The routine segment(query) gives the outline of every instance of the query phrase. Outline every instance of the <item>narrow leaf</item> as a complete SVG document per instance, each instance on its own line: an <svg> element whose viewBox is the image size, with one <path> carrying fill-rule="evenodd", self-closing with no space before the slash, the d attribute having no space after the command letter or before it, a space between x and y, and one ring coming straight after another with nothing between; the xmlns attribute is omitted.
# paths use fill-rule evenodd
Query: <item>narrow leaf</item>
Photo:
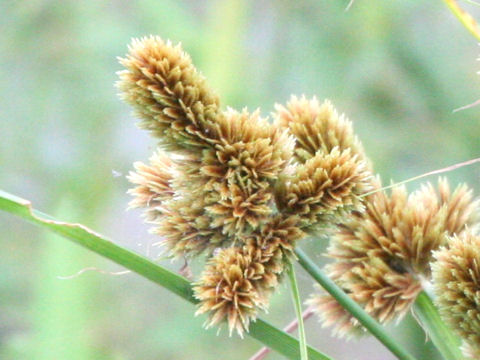
<svg viewBox="0 0 480 360"><path fill-rule="evenodd" d="M84 247L117 263L162 286L191 303L196 303L192 292L190 283L184 277L180 276L140 255L119 246L104 236L80 224L75 224L58 221L48 215L33 209L30 202L0 190L0 209L22 218L30 222L50 230ZM259 318L255 323L251 324L249 335L265 345L275 350L289 359L295 360L300 358L299 343L295 338ZM308 347L309 360L329 360L332 359L312 347Z"/></svg>
<svg viewBox="0 0 480 360"><path fill-rule="evenodd" d="M475 19L468 13L461 8L455 0L444 0L447 6L450 10L457 18L468 31L478 40L480 40L480 29Z"/></svg>

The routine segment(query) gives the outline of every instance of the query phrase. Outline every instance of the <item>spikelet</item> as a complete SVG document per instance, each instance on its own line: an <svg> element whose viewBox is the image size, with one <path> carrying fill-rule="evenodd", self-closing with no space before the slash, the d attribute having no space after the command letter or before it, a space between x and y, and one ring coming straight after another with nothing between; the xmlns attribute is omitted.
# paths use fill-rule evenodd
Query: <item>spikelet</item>
<svg viewBox="0 0 480 360"><path fill-rule="evenodd" d="M334 223L337 217L345 215L349 211L361 209L363 204L359 196L372 189L371 180L372 176L370 171L366 168L366 163L348 149L341 151L338 147L334 147L329 153L318 151L316 155L297 167L295 172L282 188L276 192L277 206L283 211L298 215L302 220L302 227L309 229Z"/></svg>
<svg viewBox="0 0 480 360"><path fill-rule="evenodd" d="M291 216L280 214L278 214L256 231L248 235L244 241L247 243L252 244L262 249L279 249L287 256L293 259L293 251L298 241L306 236L306 233L301 230L299 224L301 219L297 216Z"/></svg>
<svg viewBox="0 0 480 360"><path fill-rule="evenodd" d="M167 255L175 257L192 257L200 254L204 252L211 253L218 247L224 246L233 240L227 238L217 229L211 228L211 218L205 214L205 202L203 198L196 198L184 197L182 198L176 198L164 203L158 209L160 216L157 217L157 221L153 222L154 226L150 232L157 235L162 238L161 244L164 248Z"/></svg>
<svg viewBox="0 0 480 360"><path fill-rule="evenodd" d="M462 235L449 238L448 246L443 247L434 253L435 260L432 265L432 273L434 289L436 294L436 303L444 320L460 335L464 342L462 348L464 355L472 359L478 359L480 354L480 290L480 236L475 234L471 231L465 231Z"/></svg>
<svg viewBox="0 0 480 360"><path fill-rule="evenodd" d="M174 164L165 153L161 151L157 151L151 156L149 165L139 162L134 163L136 172L130 172L127 178L132 183L138 185L127 192L135 198L129 204L130 208L146 208L145 214L147 221L154 221L160 214L157 208L162 202L170 200L173 197L174 191L171 186L171 182L174 177Z"/></svg>
<svg viewBox="0 0 480 360"><path fill-rule="evenodd" d="M254 230L267 220L268 216L272 214L273 196L272 185L279 175L286 167L291 157L294 143L287 131L279 129L260 117L258 111L250 114L245 110L239 112L229 109L221 119L215 124L214 131L218 139L215 143L215 152L214 157L211 152L205 153L203 165L198 171L203 177L204 190L211 199L213 204L205 209L212 216L212 227L223 227L223 233L230 235L239 235Z"/></svg>
<svg viewBox="0 0 480 360"><path fill-rule="evenodd" d="M469 226L474 226L477 220L478 202L472 198L472 192L462 184L451 194L448 184L445 180L439 180L438 192L429 184L408 196L404 187L395 187L390 197L383 192L377 192L367 197L365 212L355 212L352 217L339 227L328 249L328 256L336 260L326 267L326 273L369 313L383 323L400 318L405 315L421 290L419 276L429 277L432 251L445 244L449 235L462 232ZM309 302L317 305L316 311L323 317L324 323L333 324L338 335L342 336L347 335L350 330L357 331L358 324L343 311L331 311L332 319L321 312L327 309L336 309L333 299L328 295L321 294L312 296Z"/></svg>
<svg viewBox="0 0 480 360"><path fill-rule="evenodd" d="M209 138L208 131L209 126L219 115L219 99L207 86L204 77L200 75L192 64L190 58L182 49L180 45L174 46L169 41L165 42L158 36L151 36L138 39L133 39L127 56L118 60L127 69L117 73L120 79L117 83L121 98L134 107L136 116L141 119L139 126L151 132L153 136L159 138L164 148L168 150L181 151L187 149L191 152L207 146Z"/></svg>
<svg viewBox="0 0 480 360"><path fill-rule="evenodd" d="M288 128L295 137L297 141L295 148L296 160L302 163L315 156L319 150L328 155L336 146L341 152L348 149L361 160L366 160L362 144L354 134L352 123L343 115L339 116L330 101L326 100L321 106L315 96L309 101L304 95L300 98L292 96L286 106L275 104L276 113L274 115L278 126Z"/></svg>
<svg viewBox="0 0 480 360"><path fill-rule="evenodd" d="M278 263L278 252L271 249L265 250L251 245L239 248L233 247L220 250L208 263L200 279L193 288L195 296L200 302L196 315L208 312L209 316L206 326L207 328L219 324L223 321L227 321L230 334L235 330L242 337L244 332L248 330L250 322L256 319L258 310L265 310L268 305L268 297L271 289L277 285L277 277L269 263ZM273 267L274 270L279 271L278 267Z"/></svg>

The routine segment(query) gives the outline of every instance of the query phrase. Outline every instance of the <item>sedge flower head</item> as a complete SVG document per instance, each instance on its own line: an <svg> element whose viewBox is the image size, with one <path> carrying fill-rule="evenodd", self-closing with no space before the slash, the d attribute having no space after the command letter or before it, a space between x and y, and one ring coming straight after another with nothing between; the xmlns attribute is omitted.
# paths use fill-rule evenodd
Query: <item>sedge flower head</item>
<svg viewBox="0 0 480 360"><path fill-rule="evenodd" d="M348 119L338 114L329 101L320 105L317 100L293 97L285 107L277 105L273 123L261 117L259 111L221 110L219 100L182 48L158 37L152 36L132 41L127 56L119 60L126 70L120 71L118 86L122 98L133 107L142 127L159 141L159 148L148 164L138 163L128 179L136 186L128 192L134 196L130 206L144 208L147 221L152 225L151 232L160 237L168 256L189 258L202 254L207 255L207 264L193 290L199 303L198 313L208 313L207 327L227 322L230 333L234 331L242 335L260 311L268 307L269 298L283 276L286 262L294 259L293 251L297 242L309 233L336 223L352 211L363 210L361 195L372 189L372 177L369 163Z"/></svg>
<svg viewBox="0 0 480 360"><path fill-rule="evenodd" d="M473 199L472 192L464 185L460 185L452 193L446 180L440 179L437 190L430 184L422 186L420 190L409 195L404 187L397 187L393 189L390 196L382 191L368 196L364 212L356 212L338 228L328 249L328 256L335 260L326 266L326 273L371 315L382 323L401 319L408 311L421 290L421 277L429 278L431 274L430 264L433 251L446 244L448 237L454 234L461 234L467 227L476 225L479 202ZM344 311L339 310L333 298L325 294L312 296L310 303L316 305L316 310L325 324L332 324L336 333L341 336L357 332L359 324Z"/></svg>

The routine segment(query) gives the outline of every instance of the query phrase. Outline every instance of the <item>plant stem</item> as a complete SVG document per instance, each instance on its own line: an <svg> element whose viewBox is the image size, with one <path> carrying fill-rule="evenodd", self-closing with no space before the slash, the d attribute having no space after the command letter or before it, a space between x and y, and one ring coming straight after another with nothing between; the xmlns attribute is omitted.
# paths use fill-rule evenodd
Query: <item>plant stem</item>
<svg viewBox="0 0 480 360"><path fill-rule="evenodd" d="M454 335L441 319L439 314L431 299L423 290L418 296L414 304L414 311L420 322L422 327L425 330L435 346L446 360L462 360L464 359L459 347L460 343L459 339Z"/></svg>
<svg viewBox="0 0 480 360"><path fill-rule="evenodd" d="M299 339L300 347L301 360L308 360L308 356L306 344L306 336L303 319L302 312L300 296L296 279L293 262L289 262L288 267L288 273L290 281L292 296L293 301L298 322L298 335Z"/></svg>
<svg viewBox="0 0 480 360"><path fill-rule="evenodd" d="M387 334L384 328L375 320L369 315L365 311L361 306L352 299L339 287L317 267L315 263L298 247L295 251L298 258L299 263L330 295L338 301L338 303L354 316L365 328L383 344L400 360L414 360L415 358L410 354L399 344L391 337Z"/></svg>
<svg viewBox="0 0 480 360"><path fill-rule="evenodd" d="M480 30L477 23L474 18L460 7L455 0L443 0L449 9L466 29L478 40L480 40Z"/></svg>
<svg viewBox="0 0 480 360"><path fill-rule="evenodd" d="M262 347L259 351L249 358L249 360L262 360L271 352L270 348L266 347ZM291 333L294 331L298 328L298 319L296 318L290 322L287 326L283 328L283 331L287 333ZM302 317L304 322L307 320L314 314L312 305L303 312Z"/></svg>

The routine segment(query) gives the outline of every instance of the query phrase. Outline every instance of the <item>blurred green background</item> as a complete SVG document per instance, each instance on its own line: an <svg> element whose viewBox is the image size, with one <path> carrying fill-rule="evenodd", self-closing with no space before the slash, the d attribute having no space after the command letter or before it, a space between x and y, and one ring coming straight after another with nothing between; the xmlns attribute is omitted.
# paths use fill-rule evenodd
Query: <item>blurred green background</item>
<svg viewBox="0 0 480 360"><path fill-rule="evenodd" d="M465 160L480 156L480 107L455 113L451 110L480 99L476 42L440 1L377 1L357 0L348 12L344 11L348 0L260 1L221 0L213 1L106 1L0 0L0 188L32 201L36 208L66 220L86 224L123 245L155 259L160 250L150 245L159 240L148 233L148 226L142 223L139 211L125 211L129 198L125 193L129 186L125 178L136 160L146 161L155 147L154 141L136 127L129 108L118 99L113 85L120 67L115 57L124 55L131 38L154 33L180 43L221 96L224 106L259 108L266 117L276 102L285 103L292 93L329 99L353 121L356 129L384 182L398 181ZM71 279L58 279L89 267L115 272L123 269L79 247L1 212L0 217L0 359L248 359L260 346L248 336L244 341L201 329L204 318L193 318L193 306L134 274L113 276L91 271ZM330 338L328 329L322 329L314 318L307 322L308 342L338 359L390 360L394 358L374 339L346 342ZM390 330L421 359L436 359L436 353L425 344L425 334L410 318ZM262 317L282 327L294 316L288 288L285 284L273 298L270 313ZM454 184L465 180L480 193L480 166L472 166L447 174ZM312 281L298 268L302 295L305 299L312 290ZM305 241L302 246L317 253L320 264L325 244ZM184 264L167 262L161 264L177 270ZM480 11L463 4L479 20ZM268 359L283 359L277 354L271 354ZM414 190L419 182L408 184Z"/></svg>

